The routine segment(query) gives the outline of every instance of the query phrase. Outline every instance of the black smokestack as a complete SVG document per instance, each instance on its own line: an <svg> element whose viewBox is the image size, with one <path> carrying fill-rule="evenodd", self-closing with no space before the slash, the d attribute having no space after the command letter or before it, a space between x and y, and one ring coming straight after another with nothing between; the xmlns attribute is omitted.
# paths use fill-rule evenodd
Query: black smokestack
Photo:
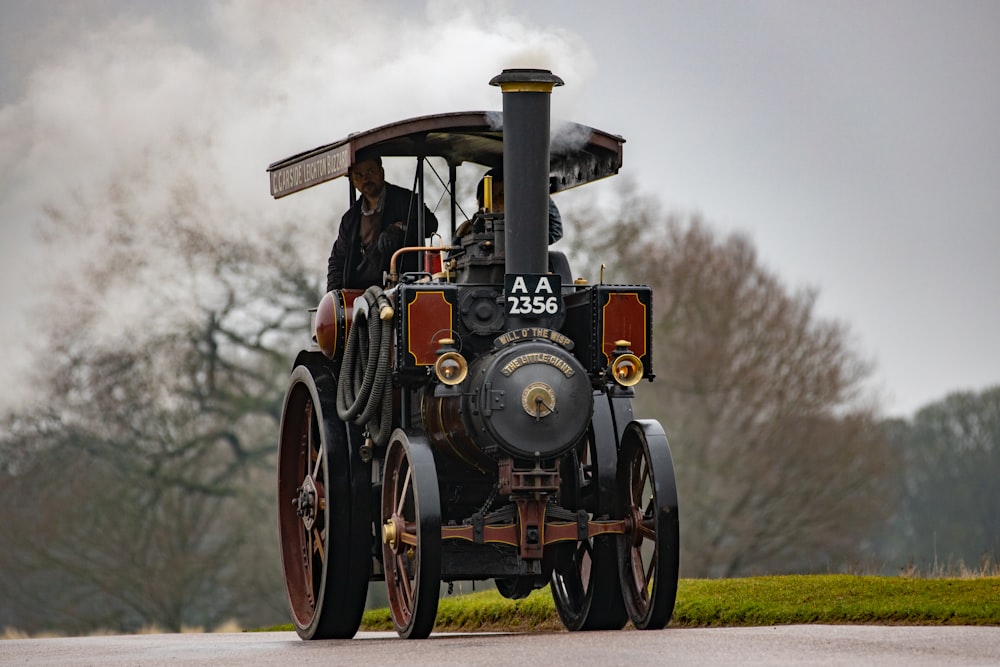
<svg viewBox="0 0 1000 667"><path fill-rule="evenodd" d="M563 85L563 81L548 70L532 69L507 69L491 80L489 84L499 86L503 94L504 209L506 258L506 274L544 274L548 272L548 216L550 105L551 92L554 86Z"/></svg>

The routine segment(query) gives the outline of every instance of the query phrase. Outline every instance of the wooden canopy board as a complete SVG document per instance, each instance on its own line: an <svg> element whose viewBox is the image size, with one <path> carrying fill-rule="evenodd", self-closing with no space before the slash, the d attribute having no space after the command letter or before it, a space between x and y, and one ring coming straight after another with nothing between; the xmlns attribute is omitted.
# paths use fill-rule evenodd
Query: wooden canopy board
<svg viewBox="0 0 1000 667"><path fill-rule="evenodd" d="M442 158L451 166L468 162L498 168L503 161L503 114L495 111L473 111L422 116L378 127L365 132L350 134L345 139L310 150L271 164L268 168L272 197L279 198L345 175L359 154L370 150L383 157L405 156ZM552 125L550 141L550 192L555 193L616 174L621 169L623 138L581 124L555 121Z"/></svg>

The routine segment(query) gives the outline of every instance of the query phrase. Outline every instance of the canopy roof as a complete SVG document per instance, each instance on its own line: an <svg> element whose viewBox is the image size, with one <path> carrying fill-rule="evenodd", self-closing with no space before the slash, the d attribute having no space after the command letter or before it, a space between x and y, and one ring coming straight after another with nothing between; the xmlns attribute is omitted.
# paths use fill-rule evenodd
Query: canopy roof
<svg viewBox="0 0 1000 667"><path fill-rule="evenodd" d="M422 116L378 127L276 162L268 166L272 196L278 198L345 175L358 156L370 152L383 156L440 157L455 167L467 161L489 167L501 167L503 160L503 114L495 111L471 111ZM572 122L553 122L550 140L550 192L557 192L616 174L622 166L622 137Z"/></svg>

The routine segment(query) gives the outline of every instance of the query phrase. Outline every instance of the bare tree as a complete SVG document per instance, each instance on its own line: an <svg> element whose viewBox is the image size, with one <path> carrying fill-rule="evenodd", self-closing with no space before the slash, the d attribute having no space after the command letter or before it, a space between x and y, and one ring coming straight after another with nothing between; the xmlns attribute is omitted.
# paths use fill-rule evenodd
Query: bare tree
<svg viewBox="0 0 1000 667"><path fill-rule="evenodd" d="M130 631L149 624L176 630L186 625L211 627L233 618L248 625L282 621L285 614L277 552L273 490L275 438L291 356L304 339L308 324L307 307L318 302L319 272L307 270L293 248L290 228L276 228L250 239L217 232L184 214L198 208L198 202L186 201L167 219L137 220L126 205L115 220L91 224L85 215L74 219L80 230L101 236L107 251L88 255L59 294L60 322L72 322L73 329L53 329L34 382L43 396L35 407L5 416L0 433L0 595L10 602L0 623L31 631L58 629L77 632L104 627ZM159 274L142 270L160 261L186 271ZM106 306L117 298L127 314Z"/></svg>
<svg viewBox="0 0 1000 667"><path fill-rule="evenodd" d="M682 573L686 576L730 576L754 573L826 570L852 564L865 537L892 506L885 494L891 458L878 426L874 406L866 402L861 390L871 368L852 348L847 327L815 314L816 290L790 292L759 261L750 240L736 233L720 239L697 216L686 221L661 213L655 201L640 196L626 183L603 220L598 208L570 212L566 217L574 226L574 250L586 267L607 263L606 281L647 283L654 288L654 384L638 386L638 414L660 418L666 428L674 454L682 512Z"/></svg>

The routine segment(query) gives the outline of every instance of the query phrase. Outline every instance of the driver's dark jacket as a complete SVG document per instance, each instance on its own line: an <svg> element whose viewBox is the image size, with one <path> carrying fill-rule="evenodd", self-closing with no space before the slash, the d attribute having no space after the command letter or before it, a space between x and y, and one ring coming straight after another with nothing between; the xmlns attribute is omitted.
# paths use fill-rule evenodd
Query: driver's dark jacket
<svg viewBox="0 0 1000 667"><path fill-rule="evenodd" d="M409 220L405 227L405 246L423 245L423 239L418 239L417 200L411 191L401 187L386 183L387 190L381 218L381 233L375 243L366 251L362 250L359 234L363 196L359 198L342 217L337 238L328 261L327 291L338 289L363 289L376 284L381 285L383 272L388 271L392 254L404 245L404 231L392 226L397 222ZM406 253L397 269L400 273L417 270L417 253ZM437 230L437 219L425 205L424 233L428 236Z"/></svg>

